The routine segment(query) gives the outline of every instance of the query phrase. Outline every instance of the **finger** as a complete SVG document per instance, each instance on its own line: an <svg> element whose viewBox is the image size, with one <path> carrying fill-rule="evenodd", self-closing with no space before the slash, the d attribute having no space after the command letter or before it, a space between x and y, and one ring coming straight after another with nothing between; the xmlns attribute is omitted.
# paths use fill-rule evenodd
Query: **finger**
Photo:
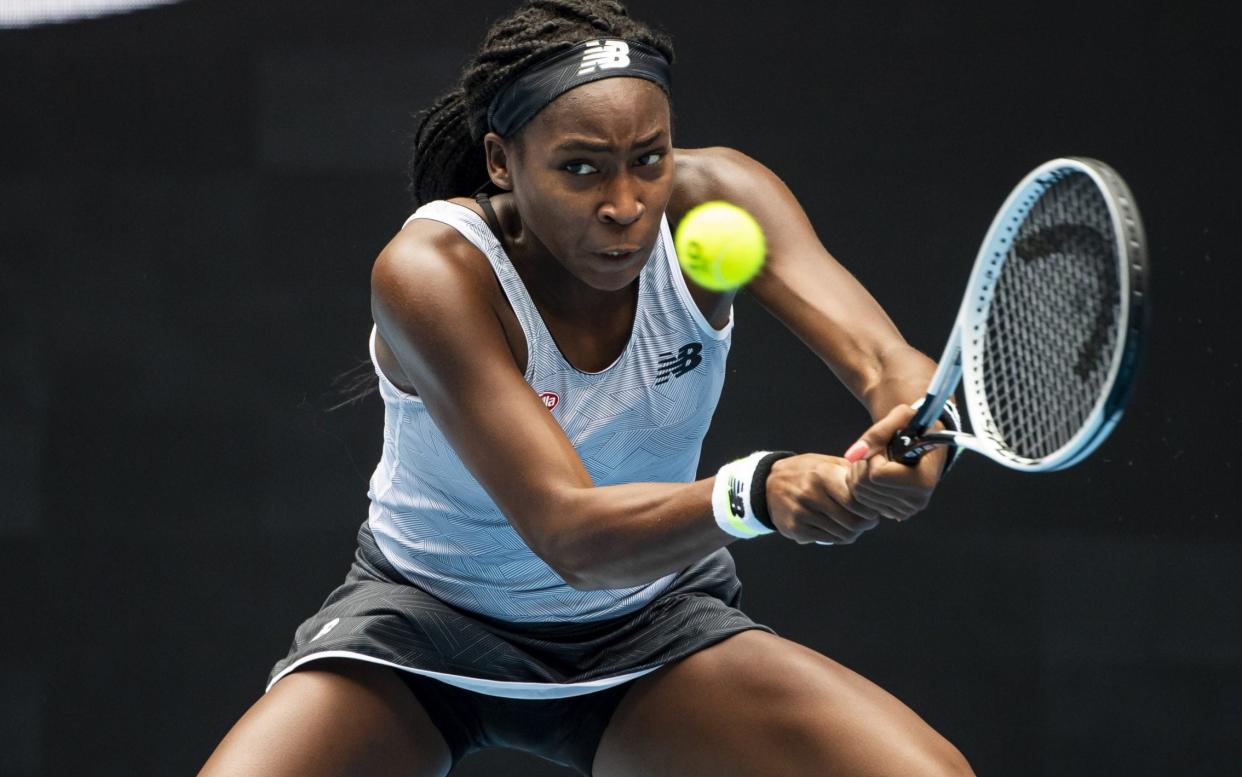
<svg viewBox="0 0 1242 777"><path fill-rule="evenodd" d="M806 508L831 519L836 523L850 529L875 521L882 517L879 507L859 501L847 487L826 488L820 500L808 504Z"/></svg>
<svg viewBox="0 0 1242 777"><path fill-rule="evenodd" d="M874 491L862 489L855 489L855 498L857 502L879 513L882 517L892 520L903 520L918 511L915 503L894 496L881 491Z"/></svg>
<svg viewBox="0 0 1242 777"><path fill-rule="evenodd" d="M840 544L851 544L863 533L877 526L881 517L880 513L853 500L844 484L846 470L843 465L822 472L822 478L812 492L806 494L799 504L800 509L799 524L802 530L799 539L809 537L816 541L829 541ZM821 538L818 534L828 535Z"/></svg>
<svg viewBox="0 0 1242 777"><path fill-rule="evenodd" d="M868 514L863 516L837 505L826 505L815 511L808 521L809 525L848 541L852 541L863 533L877 527L882 516L878 511L868 510Z"/></svg>
<svg viewBox="0 0 1242 777"><path fill-rule="evenodd" d="M924 483L917 473L912 473L910 467L889 461L881 454L856 465L858 472L851 472L854 482L854 491L869 495L875 494L891 500L914 504L926 499L933 485Z"/></svg>
<svg viewBox="0 0 1242 777"><path fill-rule="evenodd" d="M863 525L854 529L850 529L832 520L831 516L824 516L819 519L822 523L812 519L806 523L806 536L813 542L829 542L833 544L851 544L871 527Z"/></svg>
<svg viewBox="0 0 1242 777"><path fill-rule="evenodd" d="M796 529L785 536L801 545L809 545L813 542L824 542L829 545L849 545L866 531L862 526L855 530L847 529L826 515L803 515Z"/></svg>
<svg viewBox="0 0 1242 777"><path fill-rule="evenodd" d="M812 541L818 544L834 545L841 544L852 544L856 538L848 538L840 536L836 533L826 531L817 527L812 527Z"/></svg>
<svg viewBox="0 0 1242 777"><path fill-rule="evenodd" d="M801 514L800 524L833 534L840 541L850 541L860 533L876 526L881 516L878 511L858 503L849 497L848 490L843 487L844 468L839 468L834 475L829 475L812 493L808 493L799 505Z"/></svg>
<svg viewBox="0 0 1242 777"><path fill-rule="evenodd" d="M934 484L925 484L911 479L909 474L904 473L896 479L884 477L886 467L896 467L907 470L903 465L888 463L881 466L877 464L881 457L877 456L871 459L854 464L850 473L851 491L857 501L879 511L889 519L903 521L924 509L928 504Z"/></svg>
<svg viewBox="0 0 1242 777"><path fill-rule="evenodd" d="M875 525L881 517L879 511L851 499L842 500L831 492L825 492L817 498L809 498L800 505L809 524L833 531L839 529L849 532L863 531ZM845 500L849 504L841 504Z"/></svg>
<svg viewBox="0 0 1242 777"><path fill-rule="evenodd" d="M889 459L886 451L882 451L868 460L869 467L867 474L873 480L882 480L888 482L904 484L913 484L921 481L923 472L922 463L927 460L926 456L919 459L919 465L911 466Z"/></svg>
<svg viewBox="0 0 1242 777"><path fill-rule="evenodd" d="M916 411L911 406L902 404L895 407L887 414L876 422L852 445L846 451L845 458L853 463L885 450L892 437L909 423Z"/></svg>
<svg viewBox="0 0 1242 777"><path fill-rule="evenodd" d="M852 533L847 531L838 524L825 517L815 513L805 512L800 515L795 528L783 535L802 545L814 543L835 544L848 544L859 532Z"/></svg>
<svg viewBox="0 0 1242 777"><path fill-rule="evenodd" d="M816 544L827 545L846 544L850 544L851 540L837 533L824 531L825 530L806 524L800 534L794 539L799 545Z"/></svg>
<svg viewBox="0 0 1242 777"><path fill-rule="evenodd" d="M804 506L810 509L822 512L835 508L865 519L876 518L876 510L858 502L853 496L849 482L850 468L842 459L836 459L835 464L819 469L811 496Z"/></svg>
<svg viewBox="0 0 1242 777"><path fill-rule="evenodd" d="M856 515L866 518L896 517L892 511L902 512L904 508L895 498L894 494L886 493L884 489L875 487L861 488L866 481L867 460L852 464L848 469L838 470L836 477L828 476L823 483L830 499Z"/></svg>
<svg viewBox="0 0 1242 777"><path fill-rule="evenodd" d="M918 479L907 472L908 467L887 461L881 453L869 459L857 462L851 466L847 476L847 485L853 494L877 494L889 499L914 500L923 492L928 490ZM903 472L891 471L889 467L899 468Z"/></svg>
<svg viewBox="0 0 1242 777"><path fill-rule="evenodd" d="M930 501L930 491L925 489L907 490L872 484L860 484L854 488L855 499L861 504L886 513L893 511L909 514L924 509Z"/></svg>
<svg viewBox="0 0 1242 777"><path fill-rule="evenodd" d="M913 467L889 460L882 453L854 466L860 469L866 464L865 470L857 472L851 471L852 476L860 487L879 488L890 494L923 503L934 489L939 479L939 470L934 462L925 464L926 457Z"/></svg>

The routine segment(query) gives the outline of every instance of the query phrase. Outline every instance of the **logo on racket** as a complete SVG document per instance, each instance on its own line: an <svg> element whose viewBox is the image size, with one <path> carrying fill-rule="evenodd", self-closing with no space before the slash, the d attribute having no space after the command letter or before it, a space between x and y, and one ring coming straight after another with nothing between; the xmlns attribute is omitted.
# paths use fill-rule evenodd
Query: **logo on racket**
<svg viewBox="0 0 1242 777"><path fill-rule="evenodd" d="M556 392L546 391L539 394L540 399L544 403L548 410L552 410L560 403L560 397Z"/></svg>
<svg viewBox="0 0 1242 777"><path fill-rule="evenodd" d="M577 75L580 76L587 75L597 70L611 69L628 67L631 63L628 56L629 50L628 44L624 41L612 40L601 40L586 48Z"/></svg>
<svg viewBox="0 0 1242 777"><path fill-rule="evenodd" d="M1095 309L1088 331L1079 346L1073 371L1081 380L1088 381L1101 370L1107 369L1108 351L1112 344L1115 307L1119 302L1115 289L1111 243L1100 231L1087 225L1073 224L1056 224L1033 231L1015 240L1013 247L1014 256L1026 264L1062 256L1073 264L1059 270L1064 272L1077 267L1083 275L1093 275L1093 287L1084 283L1078 291L1084 299L1074 301L1072 309L1089 311ZM1099 294L1107 294L1107 304L1092 304Z"/></svg>

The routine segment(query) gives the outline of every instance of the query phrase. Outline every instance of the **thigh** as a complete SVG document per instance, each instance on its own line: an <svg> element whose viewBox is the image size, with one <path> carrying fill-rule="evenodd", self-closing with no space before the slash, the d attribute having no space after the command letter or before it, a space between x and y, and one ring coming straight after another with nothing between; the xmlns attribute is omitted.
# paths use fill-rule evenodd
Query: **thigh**
<svg viewBox="0 0 1242 777"><path fill-rule="evenodd" d="M615 713L595 755L594 774L598 777L629 775L713 775L838 775L856 777L888 775L940 777L973 775L963 756L904 704L866 679L810 649L765 632L747 630L635 682Z"/></svg>
<svg viewBox="0 0 1242 777"><path fill-rule="evenodd" d="M358 661L324 659L283 678L244 714L225 737L201 771L200 777L259 775L267 777L323 775L401 775L405 777L439 777L449 772L450 754L441 735L409 689L386 667Z"/></svg>

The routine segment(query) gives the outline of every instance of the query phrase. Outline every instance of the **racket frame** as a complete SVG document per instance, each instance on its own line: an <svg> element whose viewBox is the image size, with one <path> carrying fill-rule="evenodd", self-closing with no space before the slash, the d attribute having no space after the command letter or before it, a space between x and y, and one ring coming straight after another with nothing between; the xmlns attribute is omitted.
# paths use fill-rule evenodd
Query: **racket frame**
<svg viewBox="0 0 1242 777"><path fill-rule="evenodd" d="M1103 162L1085 157L1065 157L1048 161L1029 173L1010 193L993 221L981 245L955 323L924 400L908 427L897 434L890 446L890 457L912 465L932 448L949 444L979 453L1007 467L1030 472L1059 470L1073 465L1095 450L1116 426L1133 387L1142 330L1148 316L1146 243L1139 213L1129 189L1119 175ZM995 282L1007 257L1018 228L1039 197L1066 172L1086 173L1103 193L1112 225L1119 262L1121 320L1127 324L1119 335L1112 354L1109 376L1094 407L1077 433L1058 449L1038 458L1026 458L1007 449L996 430L984 399L979 365L982 360L982 334L995 290ZM958 384L964 378L966 412L973 434L949 431L928 433Z"/></svg>

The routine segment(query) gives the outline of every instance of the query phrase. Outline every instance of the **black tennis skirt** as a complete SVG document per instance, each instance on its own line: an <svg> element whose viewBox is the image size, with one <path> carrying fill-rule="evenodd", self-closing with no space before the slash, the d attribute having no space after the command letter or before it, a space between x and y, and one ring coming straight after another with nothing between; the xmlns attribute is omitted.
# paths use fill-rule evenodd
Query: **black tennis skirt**
<svg viewBox="0 0 1242 777"><path fill-rule="evenodd" d="M471 680L497 681L503 688L482 693L513 698L561 698L606 688L619 676L635 675L685 657L741 631L767 627L757 624L738 609L742 589L731 555L723 548L686 568L662 594L639 610L617 618L581 623L516 623L501 621L451 607L407 581L382 555L366 522L359 530L357 556L343 584L331 593L319 611L298 627L289 654L271 670L268 688L289 672L319 658L350 658L384 664L469 689Z"/></svg>

